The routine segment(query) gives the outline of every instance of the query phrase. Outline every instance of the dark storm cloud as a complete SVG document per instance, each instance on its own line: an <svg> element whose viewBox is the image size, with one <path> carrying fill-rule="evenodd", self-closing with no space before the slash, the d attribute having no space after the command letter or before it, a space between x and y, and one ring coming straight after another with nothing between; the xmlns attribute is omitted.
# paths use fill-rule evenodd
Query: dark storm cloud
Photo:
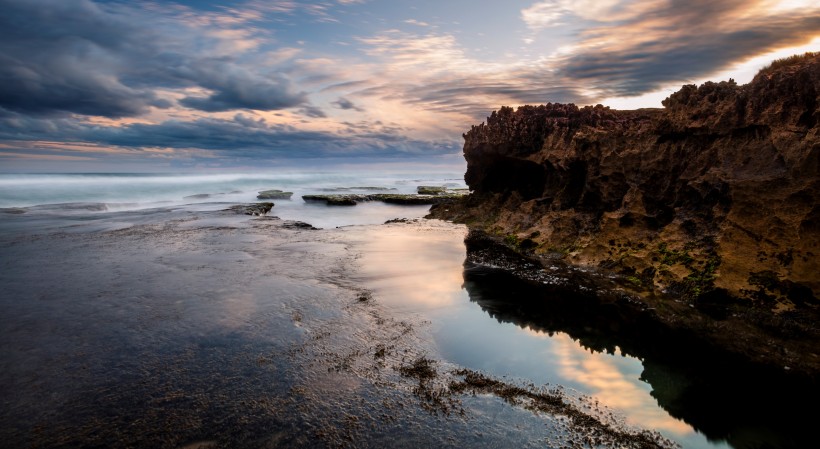
<svg viewBox="0 0 820 449"><path fill-rule="evenodd" d="M356 129L343 135L338 133L300 130L284 125L271 125L261 118L257 119L243 114L237 114L233 120L206 118L190 121L168 121L157 124L134 124L118 127L95 126L79 124L72 120L61 118L37 118L14 114L5 117L0 114L0 140L37 142L42 141L71 143L80 142L104 146L140 149L158 148L207 150L220 157L276 157L293 158L326 156L375 155L388 156L417 154L432 155L453 153L459 149L460 141L428 141L412 139L398 133L394 127L373 124Z"/></svg>
<svg viewBox="0 0 820 449"><path fill-rule="evenodd" d="M305 115L312 118L326 118L327 114L320 108L313 106L306 106L302 108L301 107L300 112Z"/></svg>
<svg viewBox="0 0 820 449"><path fill-rule="evenodd" d="M345 98L341 97L336 101L332 102L332 104L341 109L346 110L354 110L362 112L363 110L355 105L353 102Z"/></svg>
<svg viewBox="0 0 820 449"><path fill-rule="evenodd" d="M149 39L148 35L121 17L105 12L91 2L75 0L56 1L34 0L0 0L0 105L7 109L33 114L47 114L65 112L113 117L132 116L146 111L149 106L168 106L166 102L160 101L151 90L133 88L120 82L111 72L119 62L113 55L129 51L132 42Z"/></svg>
<svg viewBox="0 0 820 449"><path fill-rule="evenodd" d="M425 154L430 155L451 153L458 150L458 142L436 142L416 140L394 133L389 129L374 128L343 136L336 133L298 130L289 126L267 125L262 121L255 121L243 115L233 120L204 119L188 122L170 121L155 125L135 124L120 128L85 129L80 137L84 141L107 145L140 148L150 147L161 148L195 148L211 150L225 157L286 157L290 158L344 155L378 155Z"/></svg>
<svg viewBox="0 0 820 449"><path fill-rule="evenodd" d="M294 92L288 80L275 73L256 73L240 66L229 57L208 55L209 38L188 27L181 21L174 23L145 11L114 4L100 5L87 0L0 0L0 105L5 109L33 115L72 113L114 118L140 115L152 107L169 108L173 103L159 96L158 89L167 88L198 87L209 90L208 96L183 98L182 105L209 112L236 109L276 110L303 104L306 100L304 93Z"/></svg>
<svg viewBox="0 0 820 449"><path fill-rule="evenodd" d="M199 63L192 79L197 81L199 85L215 92L207 97L186 97L179 102L184 106L209 112L213 112L240 109L274 110L297 106L306 102L306 94L293 92L287 80L277 75L261 76L229 62L206 62Z"/></svg>
<svg viewBox="0 0 820 449"><path fill-rule="evenodd" d="M671 84L704 77L759 54L785 47L804 44L817 35L820 28L820 12L817 8L805 10L806 15L796 15L794 11L786 13L776 13L763 9L765 3L744 1L731 1L695 0L690 2L657 2L657 7L648 12L610 23L603 23L580 34L577 49L558 63L558 72L566 78L608 91L615 96L639 95Z"/></svg>
<svg viewBox="0 0 820 449"><path fill-rule="evenodd" d="M469 99L488 94L499 97L516 98L520 104L539 104L547 100L554 102L570 102L585 98L572 86L561 86L559 81L555 80L548 85L535 81L536 75L523 71L517 74L516 82L490 82L482 80L457 80L445 83L437 83L413 89L417 96L419 102L436 105L441 109L463 112L468 112L463 106L473 107Z"/></svg>

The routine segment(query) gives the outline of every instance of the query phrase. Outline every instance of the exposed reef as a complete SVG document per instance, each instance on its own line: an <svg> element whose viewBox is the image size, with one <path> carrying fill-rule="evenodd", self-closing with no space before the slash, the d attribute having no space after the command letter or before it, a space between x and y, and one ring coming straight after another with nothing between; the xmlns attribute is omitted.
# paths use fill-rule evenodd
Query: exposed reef
<svg viewBox="0 0 820 449"><path fill-rule="evenodd" d="M820 373L819 349L820 335L816 320L820 306L820 137L818 131L820 92L820 54L808 54L777 61L759 72L750 84L738 85L733 80L685 86L663 102L664 109L614 110L602 105L579 107L571 103L502 108L465 134L464 155L468 165L465 180L473 193L445 207L432 206L430 216L465 223L521 254L531 255L545 265L555 260L616 275L622 289L652 308L666 324L688 326L705 322L712 339L750 356L755 356L754 344L764 345L759 351L770 362Z"/></svg>
<svg viewBox="0 0 820 449"><path fill-rule="evenodd" d="M323 202L328 205L349 206L353 206L361 202L379 201L390 204L411 205L433 205L453 202L455 200L465 195L467 191L456 189L449 189L445 187L418 186L418 194L381 193L369 194L323 194L303 195L302 199L307 202Z"/></svg>

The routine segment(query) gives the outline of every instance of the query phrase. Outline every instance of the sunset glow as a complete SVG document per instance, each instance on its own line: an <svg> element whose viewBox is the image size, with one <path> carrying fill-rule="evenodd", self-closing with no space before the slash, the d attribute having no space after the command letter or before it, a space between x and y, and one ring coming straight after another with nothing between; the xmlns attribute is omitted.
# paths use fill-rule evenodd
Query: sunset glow
<svg viewBox="0 0 820 449"><path fill-rule="evenodd" d="M601 103L618 108L660 107L660 101L685 84L732 78L743 84L774 58L820 49L820 7L816 2L797 0L703 1L688 2L608 0L604 2L536 0L483 4L472 2L392 2L377 0L312 2L243 0L219 1L0 0L4 13L0 19L0 139L5 170L126 168L137 159L166 155L161 162L149 162L156 170L193 167L205 159L224 167L272 164L275 160L337 157L409 159L460 154L462 133L500 107L568 101L581 105ZM100 149L77 158L77 145Z"/></svg>

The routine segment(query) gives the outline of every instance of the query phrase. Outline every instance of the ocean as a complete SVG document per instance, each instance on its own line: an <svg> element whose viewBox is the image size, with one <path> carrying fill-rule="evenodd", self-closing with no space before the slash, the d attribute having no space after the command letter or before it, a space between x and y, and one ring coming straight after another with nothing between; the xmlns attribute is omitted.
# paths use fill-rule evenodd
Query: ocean
<svg viewBox="0 0 820 449"><path fill-rule="evenodd" d="M664 360L638 359L592 330L584 315L566 317L546 302L574 304L570 290L553 298L493 267L478 266L466 260L465 225L423 219L430 207L365 202L351 207L303 202L302 194L412 192L425 185L465 188L462 172L361 170L228 174L0 174L0 372L0 447L160 447L164 448L375 447L667 447L704 448L745 447L749 440L784 448L811 436L798 413L775 405L791 393L775 384L754 392L731 371L711 377L712 361L704 360L704 367L678 366ZM268 217L252 217L226 211L232 205L257 202L257 192L272 189L294 192L290 200L277 200ZM492 377L496 391L465 382L472 372Z"/></svg>
<svg viewBox="0 0 820 449"><path fill-rule="evenodd" d="M361 204L355 209L342 207L334 208L330 214L324 206L304 202L300 197L309 194L360 193L416 193L418 186L431 185L452 188L466 188L462 172L441 169L409 172L359 169L343 171L287 171L246 174L237 173L203 174L90 173L74 174L0 174L0 208L10 212L14 209L25 208L30 214L37 214L56 220L67 219L92 212L104 213L125 212L153 209L217 209L237 204L270 201L256 199L260 191L276 189L294 193L291 199L271 200L276 204L271 214L283 219L303 221L321 228L380 223L392 218L418 218L426 213L428 206L399 206L375 202Z"/></svg>

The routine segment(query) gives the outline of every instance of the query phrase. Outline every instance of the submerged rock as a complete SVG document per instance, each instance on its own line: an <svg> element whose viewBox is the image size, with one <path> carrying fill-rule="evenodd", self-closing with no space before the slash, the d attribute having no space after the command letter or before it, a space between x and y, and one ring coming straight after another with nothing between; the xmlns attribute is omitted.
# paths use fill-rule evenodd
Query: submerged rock
<svg viewBox="0 0 820 449"><path fill-rule="evenodd" d="M341 187L325 188L319 189L320 191L335 192L362 191L394 191L398 189L394 188L382 187L372 186L354 186L350 187Z"/></svg>
<svg viewBox="0 0 820 449"><path fill-rule="evenodd" d="M266 190L258 192L257 199L290 199L294 192L286 192L281 190L273 189L271 190Z"/></svg>
<svg viewBox="0 0 820 449"><path fill-rule="evenodd" d="M454 192L450 193L436 195L404 194L381 193L375 194L334 194L302 195L303 200L307 202L323 202L329 205L339 205L350 206L358 204L359 202L378 201L391 204L410 205L428 205L439 204L451 201L464 195L464 192Z"/></svg>
<svg viewBox="0 0 820 449"><path fill-rule="evenodd" d="M211 195L210 194L206 194L202 193L204 194L196 194L183 197L183 199L206 199L211 197Z"/></svg>

